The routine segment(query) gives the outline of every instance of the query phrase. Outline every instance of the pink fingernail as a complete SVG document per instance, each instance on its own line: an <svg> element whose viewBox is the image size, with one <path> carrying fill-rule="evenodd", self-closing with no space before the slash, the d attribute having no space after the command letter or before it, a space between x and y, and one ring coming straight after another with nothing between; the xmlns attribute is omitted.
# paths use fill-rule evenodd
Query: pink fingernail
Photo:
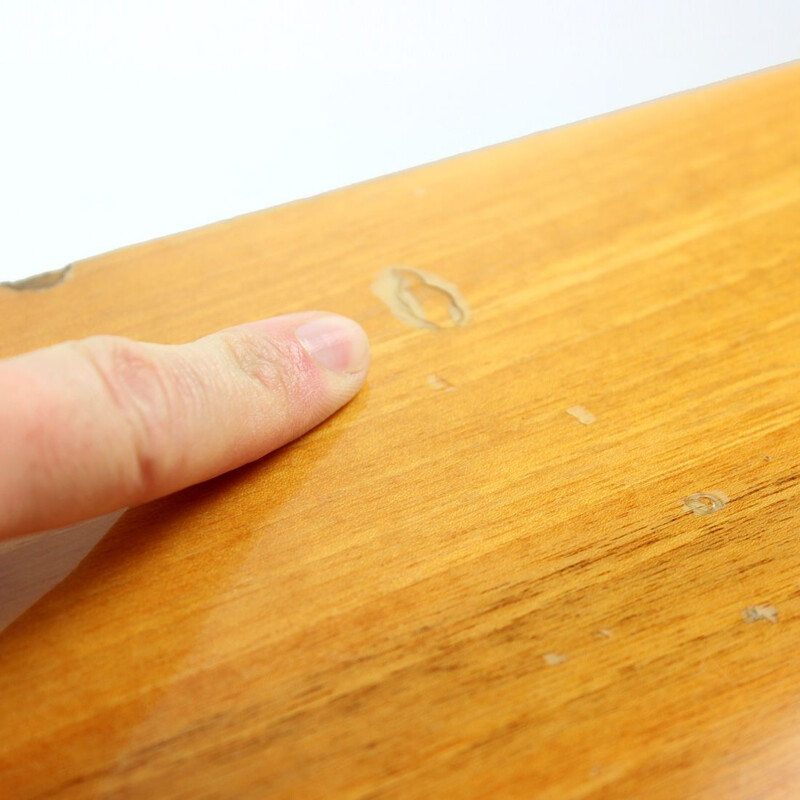
<svg viewBox="0 0 800 800"><path fill-rule="evenodd" d="M364 370L367 366L369 358L369 345L367 337L361 326L348 318L336 315L329 315L313 319L297 328L295 332L296 337L317 363L329 370L341 373L355 373Z"/></svg>

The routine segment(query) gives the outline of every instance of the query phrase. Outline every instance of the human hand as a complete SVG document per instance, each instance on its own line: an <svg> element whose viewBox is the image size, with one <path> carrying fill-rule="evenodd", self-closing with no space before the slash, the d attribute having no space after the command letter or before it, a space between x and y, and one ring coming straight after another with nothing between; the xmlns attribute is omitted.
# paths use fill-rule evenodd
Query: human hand
<svg viewBox="0 0 800 800"><path fill-rule="evenodd" d="M336 315L313 312L282 316L230 328L185 345L158 345L105 336L65 343L0 361L0 539L66 525L160 497L257 459L313 428L352 398L363 385L369 363L369 345L363 329L353 321Z"/></svg>

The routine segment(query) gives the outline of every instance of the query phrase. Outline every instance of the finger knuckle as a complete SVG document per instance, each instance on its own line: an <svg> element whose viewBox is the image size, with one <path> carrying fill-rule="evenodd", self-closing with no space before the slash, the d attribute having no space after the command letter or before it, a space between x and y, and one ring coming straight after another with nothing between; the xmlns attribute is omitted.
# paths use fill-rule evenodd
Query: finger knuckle
<svg viewBox="0 0 800 800"><path fill-rule="evenodd" d="M292 392L294 371L292 367L293 354L276 342L242 329L235 328L220 332L221 342L235 365L245 376L267 392L273 400L288 402Z"/></svg>
<svg viewBox="0 0 800 800"><path fill-rule="evenodd" d="M73 344L97 377L120 423L129 434L131 445L130 458L126 460L126 477L132 484L133 493L147 496L158 481L161 470L168 463L175 424L179 417L175 412L173 395L169 387L170 383L163 366L147 347L138 342L115 336L97 336Z"/></svg>

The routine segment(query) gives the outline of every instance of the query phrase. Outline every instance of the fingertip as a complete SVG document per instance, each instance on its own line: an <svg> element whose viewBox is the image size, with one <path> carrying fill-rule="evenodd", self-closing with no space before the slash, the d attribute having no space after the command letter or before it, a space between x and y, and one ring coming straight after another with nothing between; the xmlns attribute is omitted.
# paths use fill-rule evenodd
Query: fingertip
<svg viewBox="0 0 800 800"><path fill-rule="evenodd" d="M318 365L329 371L352 376L365 375L368 369L370 360L370 350L368 337L361 325L349 318L336 314L324 313L300 324L295 330L295 336L306 351Z"/></svg>

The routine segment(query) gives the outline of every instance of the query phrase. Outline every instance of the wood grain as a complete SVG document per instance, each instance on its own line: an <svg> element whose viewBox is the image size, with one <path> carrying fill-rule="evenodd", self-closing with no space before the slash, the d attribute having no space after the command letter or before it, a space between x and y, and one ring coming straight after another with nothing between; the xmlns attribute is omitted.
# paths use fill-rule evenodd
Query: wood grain
<svg viewBox="0 0 800 800"><path fill-rule="evenodd" d="M58 285L39 291L0 289L0 355L100 332L168 342L188 340L237 322L314 306L352 315L370 332L374 362L367 388L347 408L305 438L257 464L126 514L74 572L0 636L0 784L2 797L285 798L556 798L797 797L800 789L800 66L792 65L76 264ZM459 287L473 314L465 325L424 331L400 323L369 287L389 265L434 274ZM728 496L728 505L712 514L693 514L682 498L711 490ZM779 621L745 622L741 611L755 605L774 605ZM446 320L441 296L421 299L431 318ZM566 410L580 406L597 419L586 425Z"/></svg>

